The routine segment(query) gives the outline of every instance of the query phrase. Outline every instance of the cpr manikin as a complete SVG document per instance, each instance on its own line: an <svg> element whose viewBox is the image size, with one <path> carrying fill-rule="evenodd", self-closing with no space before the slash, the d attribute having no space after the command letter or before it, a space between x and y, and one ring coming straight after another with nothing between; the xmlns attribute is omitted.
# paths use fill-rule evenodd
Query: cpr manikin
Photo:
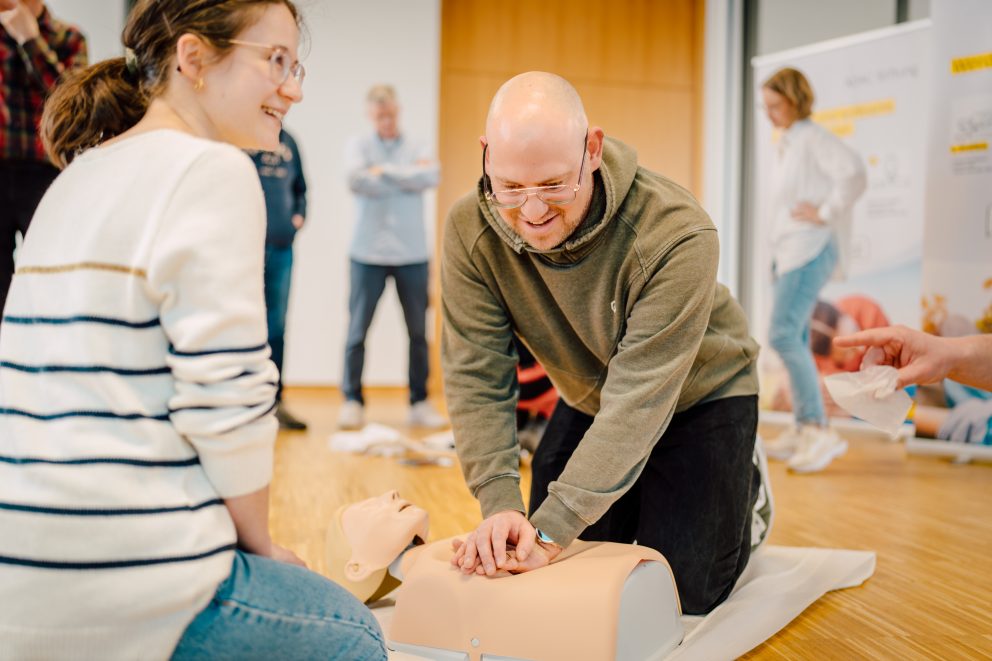
<svg viewBox="0 0 992 661"><path fill-rule="evenodd" d="M392 492L340 509L327 532L331 577L366 603L379 599L401 582L391 626L385 633L389 649L420 658L442 661L488 661L606 659L621 661L660 660L679 645L683 637L680 603L672 572L666 560L654 549L626 544L574 542L549 566L526 573L496 577L465 575L451 565L451 539L411 548L412 544L427 537L427 514Z"/></svg>
<svg viewBox="0 0 992 661"><path fill-rule="evenodd" d="M389 573L389 567L409 547L424 543L427 539L429 523L427 512L401 498L395 490L382 495L340 508L332 518L327 535L327 549L330 577L362 601L367 603L380 599L398 586L400 582Z"/></svg>
<svg viewBox="0 0 992 661"><path fill-rule="evenodd" d="M396 595L396 608L390 630L386 632L388 649L439 661L487 661L609 659L620 661L659 661L678 646L683 637L680 604L672 572L666 560L652 548L623 544L576 541L547 567L524 573L493 578L463 574L451 566L451 540L444 540L409 551L402 560L403 583Z"/></svg>

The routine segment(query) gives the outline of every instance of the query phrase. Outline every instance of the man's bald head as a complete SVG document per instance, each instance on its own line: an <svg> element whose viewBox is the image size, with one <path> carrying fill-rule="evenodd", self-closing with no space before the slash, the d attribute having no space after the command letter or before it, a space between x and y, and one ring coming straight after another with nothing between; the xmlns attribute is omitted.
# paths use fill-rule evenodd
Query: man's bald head
<svg viewBox="0 0 992 661"><path fill-rule="evenodd" d="M601 165L604 135L601 128L589 125L580 97L572 85L560 76L543 72L529 72L510 79L497 92L491 104L486 125L486 134L480 141L484 149L485 184L493 195L517 190L525 196L518 206L496 205L497 211L510 228L532 247L541 250L552 249L562 244L578 227L590 206L593 188L593 174ZM575 191L574 199L568 201L547 195L549 189Z"/></svg>
<svg viewBox="0 0 992 661"><path fill-rule="evenodd" d="M581 99L573 86L565 79L554 74L534 71L518 75L504 83L496 93L490 106L486 124L486 137L490 144L499 144L509 139L523 145L535 140L549 141L560 140L572 144L579 143L588 126L588 122Z"/></svg>

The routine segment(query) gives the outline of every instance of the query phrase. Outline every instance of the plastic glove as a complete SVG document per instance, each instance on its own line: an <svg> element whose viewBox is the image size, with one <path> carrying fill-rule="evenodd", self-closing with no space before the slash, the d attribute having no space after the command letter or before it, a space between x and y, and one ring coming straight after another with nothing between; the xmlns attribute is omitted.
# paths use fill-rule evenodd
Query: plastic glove
<svg viewBox="0 0 992 661"><path fill-rule="evenodd" d="M950 411L944 423L938 431L939 438L956 442L975 443L980 444L986 441L986 436L992 436L992 428L990 424L992 420L992 400L970 399L959 404Z"/></svg>

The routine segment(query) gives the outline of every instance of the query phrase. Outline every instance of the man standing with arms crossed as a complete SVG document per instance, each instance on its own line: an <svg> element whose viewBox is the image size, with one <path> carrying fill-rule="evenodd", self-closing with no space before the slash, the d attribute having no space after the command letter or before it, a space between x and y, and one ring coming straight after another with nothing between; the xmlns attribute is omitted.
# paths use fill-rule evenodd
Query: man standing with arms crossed
<svg viewBox="0 0 992 661"><path fill-rule="evenodd" d="M428 353L426 338L426 316L429 280L428 251L423 215L423 193L438 184L439 168L429 151L399 130L399 107L394 88L387 85L375 85L367 94L367 110L375 131L352 139L348 147L347 160L348 184L356 199L357 221L350 251L350 279L349 316L342 385L345 401L339 413L339 427L347 429L360 428L365 422L362 382L365 354L365 341L375 310L388 278L393 277L409 335L409 371L410 407L408 421L413 427L440 428L448 425L427 399Z"/></svg>
<svg viewBox="0 0 992 661"><path fill-rule="evenodd" d="M483 174L478 190L455 203L446 223L442 267L444 326L442 349L446 393L457 447L469 488L480 502L484 521L458 546L451 562L464 571L492 575L500 568L515 572L543 568L576 538L643 544L659 550L671 563L685 613L706 613L726 599L770 523L771 505L755 451L757 412L756 343L748 334L744 311L716 279L719 247L714 225L690 194L673 182L638 166L634 150L589 125L579 96L569 82L552 74L531 71L505 82L492 101L482 142ZM516 394L514 332L544 367L562 396L534 458L529 518L525 516L519 485L519 449L513 428Z"/></svg>
<svg viewBox="0 0 992 661"><path fill-rule="evenodd" d="M59 172L47 159L39 137L39 125L45 99L64 71L87 65L87 52L85 39L79 30L53 18L41 0L0 0L0 313L3 309L14 270L13 255L17 233L25 233L43 194Z"/></svg>

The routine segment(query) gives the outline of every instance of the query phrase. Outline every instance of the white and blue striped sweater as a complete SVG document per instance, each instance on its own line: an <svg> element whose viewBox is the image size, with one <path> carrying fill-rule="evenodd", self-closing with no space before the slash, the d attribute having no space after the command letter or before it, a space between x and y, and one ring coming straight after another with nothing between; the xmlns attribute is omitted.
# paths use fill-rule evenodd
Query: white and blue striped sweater
<svg viewBox="0 0 992 661"><path fill-rule="evenodd" d="M20 252L0 336L0 658L167 658L190 620L208 603L230 570L237 535L222 499L255 492L270 481L276 424L271 414L277 372L268 358L262 277L265 207L256 171L248 157L233 147L162 129L84 153L58 177L41 202Z"/></svg>

